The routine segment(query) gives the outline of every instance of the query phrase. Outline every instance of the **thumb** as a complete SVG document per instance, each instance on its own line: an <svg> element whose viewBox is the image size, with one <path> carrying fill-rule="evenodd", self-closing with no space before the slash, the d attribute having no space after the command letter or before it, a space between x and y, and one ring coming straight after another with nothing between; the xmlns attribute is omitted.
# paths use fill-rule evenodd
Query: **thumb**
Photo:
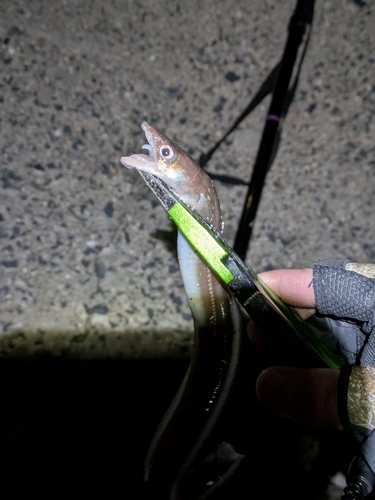
<svg viewBox="0 0 375 500"><path fill-rule="evenodd" d="M264 272L258 274L258 277L284 300L284 301L293 306L315 308L315 303L314 290L312 286L313 275L313 271L310 267L306 269L281 269Z"/></svg>

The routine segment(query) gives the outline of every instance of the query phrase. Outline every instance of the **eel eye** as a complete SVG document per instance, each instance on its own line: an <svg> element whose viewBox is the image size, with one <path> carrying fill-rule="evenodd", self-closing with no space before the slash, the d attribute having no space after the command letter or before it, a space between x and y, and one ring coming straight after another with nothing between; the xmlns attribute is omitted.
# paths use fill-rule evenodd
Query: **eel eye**
<svg viewBox="0 0 375 500"><path fill-rule="evenodd" d="M171 160L173 159L175 155L175 151L174 150L171 146L167 145L162 145L160 148L160 154L163 160Z"/></svg>

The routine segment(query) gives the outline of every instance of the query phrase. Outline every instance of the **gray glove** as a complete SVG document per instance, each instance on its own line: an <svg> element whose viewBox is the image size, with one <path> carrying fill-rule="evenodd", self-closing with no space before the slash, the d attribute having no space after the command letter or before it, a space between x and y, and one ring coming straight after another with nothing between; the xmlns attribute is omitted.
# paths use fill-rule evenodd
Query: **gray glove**
<svg viewBox="0 0 375 500"><path fill-rule="evenodd" d="M319 314L324 315L329 322L332 335L322 340L348 364L365 365L375 365L375 264L360 264L328 259L319 261L313 265L313 284L317 309Z"/></svg>
<svg viewBox="0 0 375 500"><path fill-rule="evenodd" d="M359 453L352 463L347 479L348 485L344 492L344 499L364 498L372 491L375 480L375 264L361 264L328 259L316 262L313 267L313 285L318 313L328 319L331 332L320 339L347 364L340 371L338 393L338 408L341 421L345 428L353 432L360 444Z"/></svg>

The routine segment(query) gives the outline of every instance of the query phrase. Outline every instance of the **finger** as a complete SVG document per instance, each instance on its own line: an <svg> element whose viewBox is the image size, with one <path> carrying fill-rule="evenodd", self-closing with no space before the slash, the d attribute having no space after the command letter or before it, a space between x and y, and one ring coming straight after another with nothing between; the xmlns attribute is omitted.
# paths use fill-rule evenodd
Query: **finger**
<svg viewBox="0 0 375 500"><path fill-rule="evenodd" d="M263 282L278 294L284 301L293 306L305 308L315 308L315 303L314 290L312 285L313 275L312 269L280 269L282 270L277 270L260 273L258 276L261 280Z"/></svg>
<svg viewBox="0 0 375 500"><path fill-rule="evenodd" d="M337 407L337 388L339 372L331 369L304 369L280 366L267 369L261 373L257 381L256 390L260 402L269 409L283 416L298 422L317 427L324 427L337 429L341 428Z"/></svg>
<svg viewBox="0 0 375 500"><path fill-rule="evenodd" d="M247 334L250 340L256 347L260 348L266 344L267 342L267 337L264 333L263 329L255 324L251 319L248 321L247 328Z"/></svg>

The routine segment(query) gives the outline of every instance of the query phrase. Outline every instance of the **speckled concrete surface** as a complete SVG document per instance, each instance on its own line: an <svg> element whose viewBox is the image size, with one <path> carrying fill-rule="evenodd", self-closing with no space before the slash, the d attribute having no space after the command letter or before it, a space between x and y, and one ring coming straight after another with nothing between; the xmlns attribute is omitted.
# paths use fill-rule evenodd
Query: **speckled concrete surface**
<svg viewBox="0 0 375 500"><path fill-rule="evenodd" d="M236 1L192 1L180 5L170 2L82 2L70 0L59 2L17 0L0 4L1 73L0 96L1 115L0 274L0 352L3 356L52 354L82 357L118 356L133 357L178 356L190 350L192 325L173 248L173 230L164 212L135 172L125 171L118 162L121 155L139 151L144 141L139 124L145 119L165 133L196 157L208 150L244 108L282 54L294 1ZM375 148L375 22L373 13L363 1L316 1L313 32L296 96L283 127L282 142L263 195L248 261L256 269L309 266L320 257L375 261L374 182ZM209 170L249 179L269 100L255 110L210 161ZM231 242L236 230L245 188L217 183L223 206L226 235Z"/></svg>

